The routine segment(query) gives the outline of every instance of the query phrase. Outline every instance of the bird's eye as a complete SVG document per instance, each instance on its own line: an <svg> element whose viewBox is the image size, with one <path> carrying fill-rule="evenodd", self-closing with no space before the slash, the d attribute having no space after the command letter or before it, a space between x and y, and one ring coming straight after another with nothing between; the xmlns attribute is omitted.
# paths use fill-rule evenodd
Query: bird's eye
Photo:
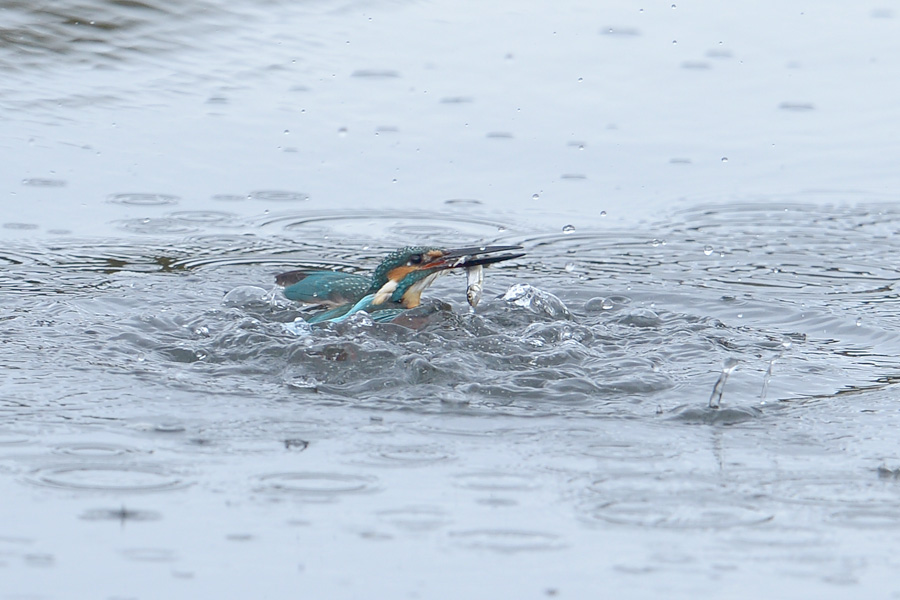
<svg viewBox="0 0 900 600"><path fill-rule="evenodd" d="M420 254L415 254L410 257L408 261L409 266L410 265L414 265L421 264L423 260L423 256Z"/></svg>

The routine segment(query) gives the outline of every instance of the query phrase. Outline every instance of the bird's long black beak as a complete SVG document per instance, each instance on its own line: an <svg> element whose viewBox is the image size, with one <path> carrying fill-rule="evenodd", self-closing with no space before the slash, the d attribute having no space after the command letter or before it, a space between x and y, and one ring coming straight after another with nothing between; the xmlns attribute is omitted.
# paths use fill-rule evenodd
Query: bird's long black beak
<svg viewBox="0 0 900 600"><path fill-rule="evenodd" d="M520 250L523 246L513 245L511 246L479 246L445 250L441 260L447 262L447 268L463 268L481 265L488 265L503 261L519 258L525 255L524 253L498 254L499 253L508 252L512 250ZM489 254L492 256L480 256Z"/></svg>

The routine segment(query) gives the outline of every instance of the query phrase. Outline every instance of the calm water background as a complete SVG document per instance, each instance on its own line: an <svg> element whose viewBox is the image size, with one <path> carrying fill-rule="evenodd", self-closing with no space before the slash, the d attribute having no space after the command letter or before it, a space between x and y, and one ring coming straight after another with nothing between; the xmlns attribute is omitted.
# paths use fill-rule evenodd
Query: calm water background
<svg viewBox="0 0 900 600"><path fill-rule="evenodd" d="M900 224L900 11L888 2L484 2L198 1L177 5L156 0L4 1L0 5L0 454L0 598L315 598L900 597L900 446L897 230ZM299 335L283 327L300 313L273 290L273 274L299 265L370 269L385 251L409 243L522 243L528 257L487 271L485 298L474 315L465 307L463 278L446 276L429 293L436 315L421 331L360 320ZM706 407L724 368L729 374L718 411Z"/></svg>

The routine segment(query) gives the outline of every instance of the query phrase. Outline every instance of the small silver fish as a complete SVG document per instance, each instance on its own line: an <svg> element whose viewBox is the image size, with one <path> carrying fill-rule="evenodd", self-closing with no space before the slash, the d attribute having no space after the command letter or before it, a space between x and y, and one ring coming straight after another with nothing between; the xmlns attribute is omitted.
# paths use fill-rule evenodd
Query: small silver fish
<svg viewBox="0 0 900 600"><path fill-rule="evenodd" d="M466 268L467 285L466 296L468 304L474 309L479 302L482 296L484 277L482 265L475 265Z"/></svg>

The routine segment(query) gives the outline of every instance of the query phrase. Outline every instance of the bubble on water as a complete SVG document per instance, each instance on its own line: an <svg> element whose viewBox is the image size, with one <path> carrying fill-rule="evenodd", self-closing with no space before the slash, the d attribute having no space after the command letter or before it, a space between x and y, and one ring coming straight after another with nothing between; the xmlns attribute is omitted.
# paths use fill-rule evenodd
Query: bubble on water
<svg viewBox="0 0 900 600"><path fill-rule="evenodd" d="M613 301L608 298L602 297L596 297L589 300L585 303L584 308L587 311L607 311L612 309L615 305Z"/></svg>
<svg viewBox="0 0 900 600"><path fill-rule="evenodd" d="M709 256L713 253L714 249L711 245L705 245L703 249L703 253L707 256Z"/></svg>
<svg viewBox="0 0 900 600"><path fill-rule="evenodd" d="M569 224L567 225L566 225L562 228L562 232L565 234L570 234L574 232L575 231L575 227L573 225Z"/></svg>
<svg viewBox="0 0 900 600"><path fill-rule="evenodd" d="M524 308L536 313L542 313L554 318L570 319L571 313L561 299L554 295L528 284L517 284L510 287L502 299L510 304Z"/></svg>
<svg viewBox="0 0 900 600"><path fill-rule="evenodd" d="M233 289L227 293L223 299L223 305L231 307L245 307L251 305L268 304L268 291L260 287L247 285L249 286L240 286Z"/></svg>

